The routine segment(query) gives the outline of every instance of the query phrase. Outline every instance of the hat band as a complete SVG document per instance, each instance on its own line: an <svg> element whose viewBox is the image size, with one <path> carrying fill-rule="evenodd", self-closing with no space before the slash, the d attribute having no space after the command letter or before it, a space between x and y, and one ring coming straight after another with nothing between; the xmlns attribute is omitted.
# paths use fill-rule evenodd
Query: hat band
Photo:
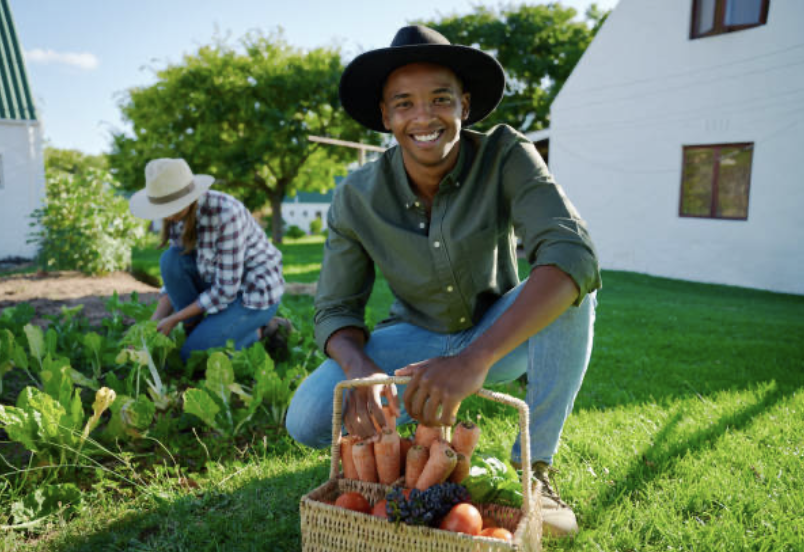
<svg viewBox="0 0 804 552"><path fill-rule="evenodd" d="M189 184L183 188L173 193L163 196L158 197L148 196L149 202L156 205L160 205L172 202L188 195L195 189L195 183L191 180Z"/></svg>

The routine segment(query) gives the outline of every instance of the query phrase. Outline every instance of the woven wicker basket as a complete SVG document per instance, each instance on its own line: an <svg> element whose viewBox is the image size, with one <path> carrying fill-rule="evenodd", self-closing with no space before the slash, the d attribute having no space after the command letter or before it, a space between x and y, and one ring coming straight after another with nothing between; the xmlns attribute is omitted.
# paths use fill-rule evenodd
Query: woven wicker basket
<svg viewBox="0 0 804 552"><path fill-rule="evenodd" d="M512 406L518 410L521 436L523 501L521 510L492 504L478 506L482 514L493 518L499 526L508 529L513 535L513 541L509 543L499 540L472 536L425 527L391 523L383 519L333 506L321 500L334 500L340 493L356 491L364 495L372 506L384 497L391 487L379 484L345 479L339 471L343 389L380 384L406 384L410 378L392 377L373 377L342 382L335 388L333 404L333 431L331 467L329 480L301 498L300 507L302 546L303 552L487 552L520 551L537 552L541 550L542 525L538 487L531 488L528 423L529 419L528 407L523 401L506 395L482 389L476 394L483 398Z"/></svg>

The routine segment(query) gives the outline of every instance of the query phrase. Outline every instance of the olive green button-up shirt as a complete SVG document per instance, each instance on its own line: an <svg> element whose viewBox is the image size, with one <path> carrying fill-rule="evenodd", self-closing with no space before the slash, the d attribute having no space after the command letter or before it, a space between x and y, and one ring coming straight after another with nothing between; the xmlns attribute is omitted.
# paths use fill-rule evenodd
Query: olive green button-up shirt
<svg viewBox="0 0 804 552"><path fill-rule="evenodd" d="M336 189L328 214L328 233L315 303L315 332L317 342L323 351L331 334L347 326L360 328L368 335L363 313L375 280L375 267L383 273L395 298L388 322L404 321L440 333L450 333L472 327L495 301L519 283L515 234L521 238L530 267L553 264L574 279L580 291L576 304L601 285L597 258L583 220L552 177L530 140L504 124L484 133L462 130L459 158L453 171L444 177L433 200L430 217L409 184L399 146L389 149L377 160L349 175Z"/></svg>

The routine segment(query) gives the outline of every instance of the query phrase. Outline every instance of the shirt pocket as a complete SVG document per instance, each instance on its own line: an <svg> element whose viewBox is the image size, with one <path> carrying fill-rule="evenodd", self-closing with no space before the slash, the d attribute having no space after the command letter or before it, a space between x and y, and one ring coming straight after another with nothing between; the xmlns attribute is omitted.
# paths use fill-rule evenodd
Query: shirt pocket
<svg viewBox="0 0 804 552"><path fill-rule="evenodd" d="M459 257L453 265L462 289L470 291L473 296L489 290L498 288L497 277L498 258L500 253L498 249L499 240L496 226L490 223L473 230L457 242Z"/></svg>

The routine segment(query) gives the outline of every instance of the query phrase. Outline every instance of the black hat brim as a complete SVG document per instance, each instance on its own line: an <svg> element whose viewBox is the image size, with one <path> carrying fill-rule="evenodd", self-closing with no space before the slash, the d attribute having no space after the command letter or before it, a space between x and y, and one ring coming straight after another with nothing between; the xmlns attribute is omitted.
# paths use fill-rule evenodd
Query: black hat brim
<svg viewBox="0 0 804 552"><path fill-rule="evenodd" d="M397 68L412 63L430 63L444 66L452 70L462 81L465 92L470 93L470 113L462 125L469 126L482 120L496 108L503 96L505 85L505 75L502 67L495 58L477 49L458 45L426 44L383 48L366 52L358 56L347 66L342 75L339 90L340 100L345 110L358 122L370 129L385 133L389 132L383 125L380 103L382 99L382 88L387 77Z"/></svg>

